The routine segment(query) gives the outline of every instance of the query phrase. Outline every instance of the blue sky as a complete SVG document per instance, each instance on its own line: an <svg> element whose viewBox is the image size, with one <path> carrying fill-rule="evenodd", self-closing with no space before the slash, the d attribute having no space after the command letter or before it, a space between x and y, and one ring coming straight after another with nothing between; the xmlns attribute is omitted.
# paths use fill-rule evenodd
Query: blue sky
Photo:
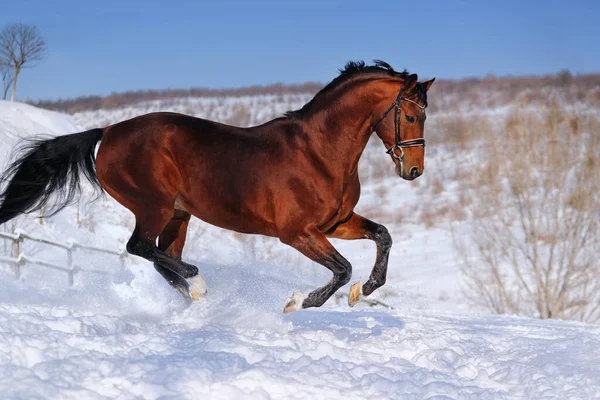
<svg viewBox="0 0 600 400"><path fill-rule="evenodd" d="M422 77L455 78L488 75L536 75L554 73L566 68L575 73L600 72L600 1L474 1L414 1L386 0L339 1L229 0L210 1L104 0L99 1L43 0L3 1L0 11L0 27L12 22L35 24L48 41L48 57L33 69L24 70L20 76L17 94L18 99L54 99L127 90L202 87L222 88L281 82L330 81L348 60L379 58L389 62L397 69L406 68Z"/></svg>

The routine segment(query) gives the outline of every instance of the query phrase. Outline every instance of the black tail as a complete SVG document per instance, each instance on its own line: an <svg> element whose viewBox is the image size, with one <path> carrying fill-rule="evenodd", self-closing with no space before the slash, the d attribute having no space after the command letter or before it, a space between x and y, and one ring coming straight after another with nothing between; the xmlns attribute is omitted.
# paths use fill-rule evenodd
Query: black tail
<svg viewBox="0 0 600 400"><path fill-rule="evenodd" d="M94 149L96 145L101 139L103 135L103 129L94 129L85 132L61 136L49 139L28 140L21 149L24 154L11 164L0 179L6 186L0 196L0 225L21 214L41 210L47 215L53 215L73 202L76 196L80 191L80 171L98 190L103 191L96 174ZM52 205L48 204L53 193L58 195Z"/></svg>

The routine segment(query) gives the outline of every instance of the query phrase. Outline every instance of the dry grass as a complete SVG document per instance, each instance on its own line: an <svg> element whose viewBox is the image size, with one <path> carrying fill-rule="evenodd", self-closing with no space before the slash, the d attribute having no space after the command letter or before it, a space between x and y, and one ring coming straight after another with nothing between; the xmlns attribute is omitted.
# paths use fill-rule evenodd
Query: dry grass
<svg viewBox="0 0 600 400"><path fill-rule="evenodd" d="M444 185L441 179L437 176L435 176L432 181L430 185L431 187L431 193L435 195L440 195L444 190Z"/></svg>
<svg viewBox="0 0 600 400"><path fill-rule="evenodd" d="M514 113L506 122L503 134L483 136L480 158L481 168L476 181L460 181L459 203L472 214L473 221L468 238L455 237L463 259L468 295L475 301L498 313L513 313L544 318L557 318L600 321L600 264L597 255L600 251L600 217L598 213L600 206L600 128L597 117L574 111L565 111L555 102L540 113Z"/></svg>

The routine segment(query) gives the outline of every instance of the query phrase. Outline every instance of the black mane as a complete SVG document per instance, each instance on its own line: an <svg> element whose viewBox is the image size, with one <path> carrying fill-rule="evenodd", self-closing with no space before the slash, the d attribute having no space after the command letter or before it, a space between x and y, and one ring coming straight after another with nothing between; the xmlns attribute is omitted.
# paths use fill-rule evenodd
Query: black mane
<svg viewBox="0 0 600 400"><path fill-rule="evenodd" d="M351 61L347 62L344 68L339 70L340 76L367 73L383 73L391 76L395 76L399 77L404 78L408 77L409 73L405 70L403 72L399 72L395 71L391 65L384 61L380 60L374 60L374 65L371 66L367 66L364 61Z"/></svg>
<svg viewBox="0 0 600 400"><path fill-rule="evenodd" d="M304 105L301 109L293 111L287 111L284 115L289 118L298 118L303 116L321 99L341 85L358 76L371 75L382 75L407 79L411 74L405 70L401 72L395 71L391 65L386 62L379 60L374 60L374 65L366 65L364 61L351 61L347 62L343 69L339 70L339 76L335 78L315 95L311 101ZM427 93L422 83L417 82L412 93L407 93L407 96L413 94L421 101L424 106L427 106Z"/></svg>

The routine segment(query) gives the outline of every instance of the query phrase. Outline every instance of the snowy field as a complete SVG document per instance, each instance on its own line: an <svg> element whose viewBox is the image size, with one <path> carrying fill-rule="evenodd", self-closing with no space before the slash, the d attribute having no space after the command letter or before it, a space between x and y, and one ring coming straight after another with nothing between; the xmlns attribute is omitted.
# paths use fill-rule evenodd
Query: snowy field
<svg viewBox="0 0 600 400"><path fill-rule="evenodd" d="M98 272L76 274L74 287L67 286L65 275L50 273L41 266L25 265L20 280L15 280L9 265L0 265L0 385L2 398L73 398L308 399L454 399L458 398L509 399L600 399L600 329L597 325L489 315L486 310L474 308L462 295L460 269L447 224L426 227L394 210L424 201L423 196L433 196L423 190L445 154L433 149L426 160L429 169L422 178L410 184L395 177L390 164L384 193L375 178L365 185L357 211L376 220L373 205L383 204L378 212L392 217L386 223L394 238L387 284L372 296L393 308L369 307L363 303L349 310L344 298L333 299L321 308L283 315L284 302L293 291L310 291L330 279L327 272L271 238L246 239L194 221L183 258L198 265L209 286L208 296L187 307L148 263L130 256L122 267L117 258L83 253L74 258L75 264ZM65 243L71 240L121 251L134 225L130 213L107 197L90 204L83 202L41 222L33 217L20 217L15 226L33 235ZM106 111L70 116L45 111L26 105L0 101L0 162L5 166L16 139L40 133L67 134L151 110L142 109L122 110L115 116ZM334 241L334 245L354 264L353 281L366 280L375 258L375 246L369 242ZM27 255L64 263L64 253L40 244L22 245ZM304 102L304 98L289 98L250 120L260 122ZM386 157L381 146L369 144L365 158ZM245 99L245 107L261 107L262 99ZM446 190L431 201L454 195L450 184ZM206 113L219 110L205 99ZM4 245L4 254L10 255L10 245ZM181 100L186 107L194 100ZM363 164L365 174L373 173ZM3 230L13 231L9 223Z"/></svg>

